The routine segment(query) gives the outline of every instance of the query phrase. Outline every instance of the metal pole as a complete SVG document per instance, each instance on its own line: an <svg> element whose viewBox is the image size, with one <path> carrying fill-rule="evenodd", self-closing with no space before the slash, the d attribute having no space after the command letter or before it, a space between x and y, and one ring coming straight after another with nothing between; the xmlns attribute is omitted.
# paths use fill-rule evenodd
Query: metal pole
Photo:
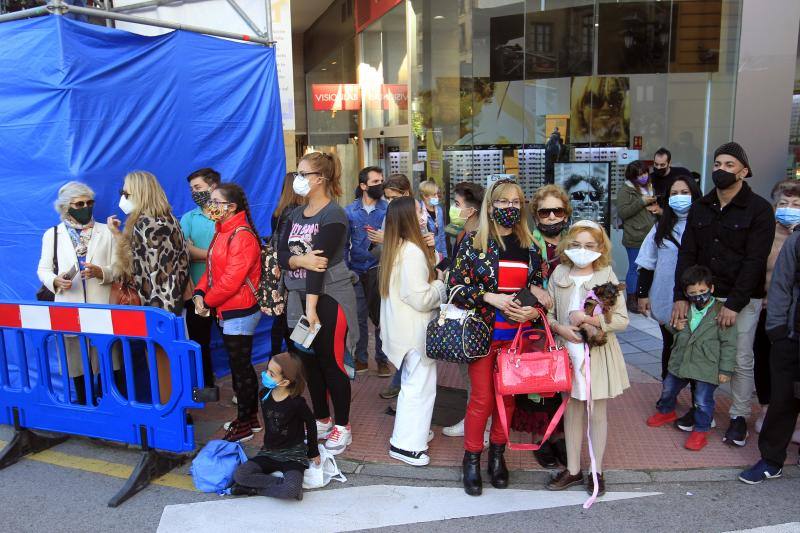
<svg viewBox="0 0 800 533"><path fill-rule="evenodd" d="M5 22L22 19L41 16L51 14L47 6L40 6L15 12L0 15L0 22Z"/></svg>
<svg viewBox="0 0 800 533"><path fill-rule="evenodd" d="M111 4L110 0L103 0L103 9L107 12L111 10ZM105 23L106 27L112 28L114 25L113 21L110 19L106 19Z"/></svg>
<svg viewBox="0 0 800 533"><path fill-rule="evenodd" d="M271 41L273 41L273 35L272 12L272 0L265 0L266 19L266 37Z"/></svg>
<svg viewBox="0 0 800 533"><path fill-rule="evenodd" d="M173 22L142 17L113 12L109 12L99 9L81 7L69 5L65 8L67 12L86 15L103 19L109 19L143 25L160 27L177 30L182 30L197 33L220 37L228 39L256 43L268 46L273 46L274 42L261 37L248 35L177 23Z"/></svg>
<svg viewBox="0 0 800 533"><path fill-rule="evenodd" d="M192 2L199 1L206 1L204 0L147 0L140 2L112 8L111 11L118 12L128 12L150 7L155 7L166 6L176 4L181 4L192 1Z"/></svg>
<svg viewBox="0 0 800 533"><path fill-rule="evenodd" d="M226 0L229 4L237 13L244 22L260 37L267 37L266 33L262 31L239 5L235 0Z"/></svg>

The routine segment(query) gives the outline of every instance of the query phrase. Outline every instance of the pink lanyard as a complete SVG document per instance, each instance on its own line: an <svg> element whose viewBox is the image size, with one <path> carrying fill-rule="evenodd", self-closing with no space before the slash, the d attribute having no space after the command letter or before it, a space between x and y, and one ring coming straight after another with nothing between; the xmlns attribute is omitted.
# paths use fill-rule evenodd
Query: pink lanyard
<svg viewBox="0 0 800 533"><path fill-rule="evenodd" d="M587 431L586 436L587 434L590 461L591 465L591 474L593 481L593 490L592 494L583 505L583 509L588 509L596 501L598 493L598 480L597 475L596 460L591 437L591 418L593 410L593 402L591 394L591 388L590 347L584 342L584 368L586 388ZM597 304L592 315L596 316L602 312L601 306ZM597 300L593 290L587 294L585 301L593 297Z"/></svg>

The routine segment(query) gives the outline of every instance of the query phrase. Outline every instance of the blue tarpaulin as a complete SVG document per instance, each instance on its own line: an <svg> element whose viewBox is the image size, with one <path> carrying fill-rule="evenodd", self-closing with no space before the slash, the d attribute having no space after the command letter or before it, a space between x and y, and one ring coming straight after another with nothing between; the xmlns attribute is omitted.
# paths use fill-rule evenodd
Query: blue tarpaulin
<svg viewBox="0 0 800 533"><path fill-rule="evenodd" d="M285 162L275 50L267 47L234 42L179 30L153 38L70 20L60 15L0 23L0 227L0 299L33 299L39 284L36 274L43 231L60 221L53 207L59 188L70 179L86 182L97 192L95 218L100 222L113 213L124 218L117 205L125 174L133 170L148 170L158 177L178 217L193 207L185 177L198 168L210 166L221 172L224 181L236 181L247 191L259 234L269 234L270 215L277 201L285 169ZM271 322L264 316L256 342L256 353L263 356L270 351L267 330Z"/></svg>

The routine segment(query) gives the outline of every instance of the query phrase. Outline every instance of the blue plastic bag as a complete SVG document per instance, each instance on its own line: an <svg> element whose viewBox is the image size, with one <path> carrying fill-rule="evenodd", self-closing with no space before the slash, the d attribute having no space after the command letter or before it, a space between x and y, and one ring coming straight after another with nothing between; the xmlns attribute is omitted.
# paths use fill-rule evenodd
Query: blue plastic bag
<svg viewBox="0 0 800 533"><path fill-rule="evenodd" d="M190 470L196 489L202 492L219 493L230 486L233 482L233 474L237 467L247 461L248 459L240 444L223 440L212 440L207 443L192 462Z"/></svg>

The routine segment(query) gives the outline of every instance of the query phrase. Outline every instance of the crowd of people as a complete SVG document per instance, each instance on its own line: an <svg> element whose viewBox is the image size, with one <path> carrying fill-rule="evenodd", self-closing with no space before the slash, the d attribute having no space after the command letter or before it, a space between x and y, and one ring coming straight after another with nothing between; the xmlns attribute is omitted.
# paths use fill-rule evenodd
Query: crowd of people
<svg viewBox="0 0 800 533"><path fill-rule="evenodd" d="M185 315L189 337L201 346L205 384L214 384L210 347L211 329L218 328L229 358L237 417L224 425L226 441L245 442L264 430L264 443L259 453L237 471L232 493L302 499L302 471L319 458L318 440L332 456L344 452L356 437L350 425L351 380L369 371L369 334L374 331L375 371L388 382L380 397L397 398L396 419L387 451L392 458L416 466L427 465L438 363L426 355L428 324L447 301L477 317L490 333L489 354L459 366L469 395L463 420L442 430L445 437L464 437L463 484L467 495L482 494L481 456L488 447L487 470L492 487L507 488L510 477L504 456L509 426L541 442L562 401L525 394L495 400L494 362L520 331L548 322L571 360L572 384L562 423L534 454L543 467L563 466L545 486L554 491L585 483L588 493L604 494L603 460L608 436L608 402L629 388L625 359L616 335L628 326L630 312L650 315L662 331L662 393L647 426L671 424L688 433L686 449L700 452L714 423L714 392L720 384L730 382L733 400L724 441L734 446L745 446L754 388L762 408L755 423L762 459L739 476L749 484L780 476L790 441L800 441L795 425L800 406L794 390L800 378L798 352L800 273L800 181L780 181L772 191L772 205L746 184L752 174L745 150L731 141L714 152L713 189L703 196L694 174L672 165L669 150L658 150L653 169L638 161L630 164L617 194L617 210L629 264L623 286L612 269L612 245L605 228L592 221L574 220L569 194L556 185L544 185L529 199L515 180L503 179L484 187L468 181L454 185L449 209L441 205L442 191L434 180L423 181L415 193L406 175L385 176L379 167L365 167L359 174L355 200L344 208L337 201L343 196L341 163L336 155L314 152L302 156L295 172L286 175L269 236L262 241L243 189L208 167L188 175L188 192L198 206L177 219L155 175L138 171L125 176L118 203L126 222L112 215L105 224L93 220L94 192L84 184L70 181L60 189L55 205L62 222L44 233L38 275L57 301L146 305ZM258 293L266 242L276 254L287 308L273 318L271 361L259 378L252 363L253 336L262 314ZM65 344L73 401L86 404L102 394L95 352L87 370L75 339ZM165 403L170 393L168 359L157 351L159 393L151 396ZM587 312L583 303L601 286L614 288L602 313ZM591 440L596 477L584 477L581 456L585 435ZM680 417L676 412L676 396L689 384L693 407ZM119 353L114 355L115 382L124 395L125 380ZM312 332L311 344L291 340L296 327ZM529 291L533 300L522 302L520 291Z"/></svg>

